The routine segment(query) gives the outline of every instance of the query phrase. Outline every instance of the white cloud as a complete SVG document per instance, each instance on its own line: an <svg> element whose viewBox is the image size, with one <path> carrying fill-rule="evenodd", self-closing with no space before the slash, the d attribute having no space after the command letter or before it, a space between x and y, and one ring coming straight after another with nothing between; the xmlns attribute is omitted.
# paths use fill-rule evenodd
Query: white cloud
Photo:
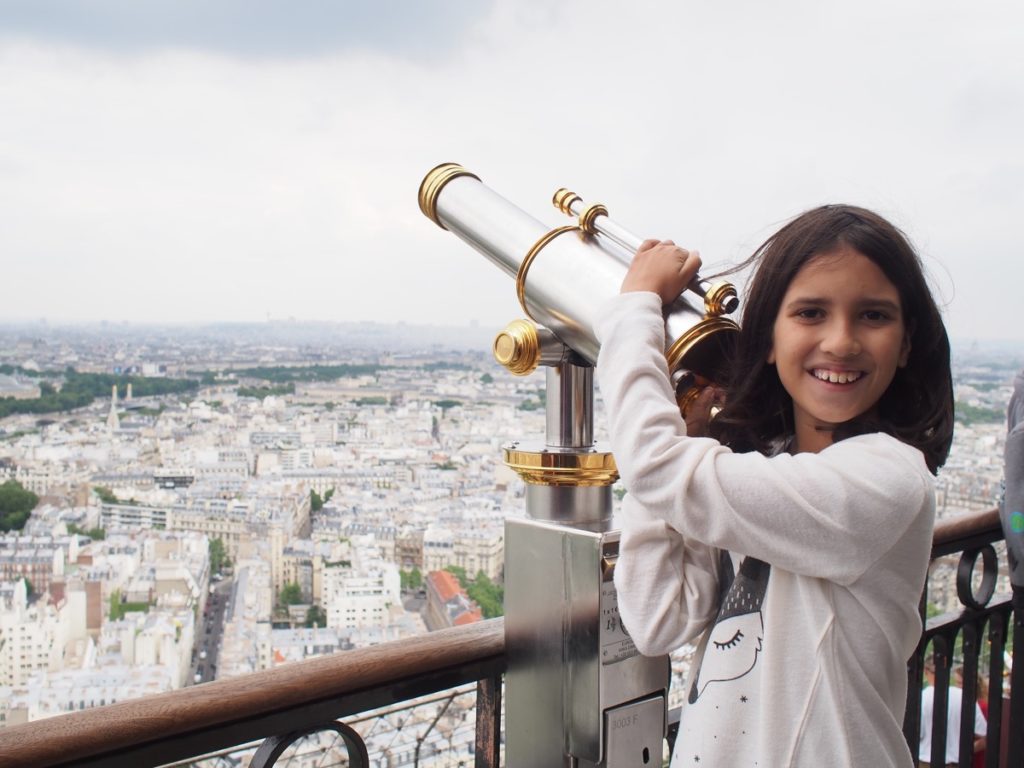
<svg viewBox="0 0 1024 768"><path fill-rule="evenodd" d="M549 195L563 184L608 205L616 219L633 230L693 244L711 261L739 261L781 221L811 205L842 200L874 207L907 230L926 256L949 307L950 330L956 336L1021 337L1011 291L1024 282L1013 227L1022 200L1022 10L1007 1L974 8L952 3L641 3L504 2L454 41L439 39L429 60L359 49L305 58L244 58L222 53L157 50L130 54L13 40L0 44L0 253L6 278L0 318L172 320L281 317L459 322L475 319L498 327L520 314L511 281L469 248L422 217L416 206L417 184L433 164L454 159L538 219L560 224Z"/></svg>

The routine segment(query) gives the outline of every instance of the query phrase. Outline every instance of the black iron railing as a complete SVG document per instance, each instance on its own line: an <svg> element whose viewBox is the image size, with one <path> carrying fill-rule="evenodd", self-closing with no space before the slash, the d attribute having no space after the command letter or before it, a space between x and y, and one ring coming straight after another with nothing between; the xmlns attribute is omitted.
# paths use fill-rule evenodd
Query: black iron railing
<svg viewBox="0 0 1024 768"><path fill-rule="evenodd" d="M31 766L39 768L159 766L249 747L254 768L269 768L291 746L310 733L337 734L349 766L429 764L498 766L501 752L502 677L506 665L503 621L494 620L279 667L268 671L0 729L0 766ZM957 666L963 669L963 700L973 702L979 677L989 683L985 768L1024 766L1024 664L1013 670L1011 687L1005 684L1004 650L1015 658L1024 640L1022 599L993 593L999 562L992 545L1003 538L996 511L991 511L940 524L936 529L932 558L958 557L958 594L963 609L928 619L918 651L907 666L910 685L904 733L916 756L920 729L922 675L926 657L935 660L934 743L943 743L946 728L945 707ZM457 728L473 728L472 748L438 760L435 736L454 709L461 709ZM973 707L963 707L969 714L961 724L961 765L970 767L974 741ZM379 739L381 722L392 722L392 732L405 730L403 742ZM413 736L406 714L427 696ZM922 598L922 613L929 601L927 588Z"/></svg>
<svg viewBox="0 0 1024 768"><path fill-rule="evenodd" d="M955 571L957 609L927 619L917 651L908 665L908 698L904 732L913 754L931 765L955 764L969 768L974 765L975 753L984 750L984 768L1024 767L1024 664L1009 670L1004 660L1022 657L1017 652L1024 648L1024 589L996 593L1001 564L994 544L1004 539L996 510L965 517L937 526L932 552L933 573L922 597L922 618L927 616L927 607L935 604L935 565L945 563ZM945 752L948 729L958 728L959 751L955 761ZM934 687L928 695L932 711L922 713L922 685ZM978 727L976 701L980 704L986 727ZM921 727L932 732L921 751ZM958 709L962 712L959 723L949 713Z"/></svg>

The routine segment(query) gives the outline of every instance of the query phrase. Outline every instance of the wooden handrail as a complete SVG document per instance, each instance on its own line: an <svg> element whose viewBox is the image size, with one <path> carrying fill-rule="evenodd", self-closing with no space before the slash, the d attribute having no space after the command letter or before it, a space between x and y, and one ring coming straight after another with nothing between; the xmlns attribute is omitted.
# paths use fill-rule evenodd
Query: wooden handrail
<svg viewBox="0 0 1024 768"><path fill-rule="evenodd" d="M114 751L223 724L256 718L301 704L377 688L397 680L504 655L504 620L495 619L280 666L269 670L0 729L0 766L43 766Z"/></svg>
<svg viewBox="0 0 1024 768"><path fill-rule="evenodd" d="M941 551L956 543L987 536L1002 538L1001 525L998 508L978 513L969 513L938 522L935 526L933 536L933 551Z"/></svg>

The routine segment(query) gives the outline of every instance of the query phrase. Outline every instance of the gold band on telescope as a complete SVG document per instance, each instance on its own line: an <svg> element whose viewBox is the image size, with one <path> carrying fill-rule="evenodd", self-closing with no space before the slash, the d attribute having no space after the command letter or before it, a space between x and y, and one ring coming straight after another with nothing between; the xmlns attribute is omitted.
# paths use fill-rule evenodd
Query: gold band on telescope
<svg viewBox="0 0 1024 768"><path fill-rule="evenodd" d="M444 186L453 179L462 176L468 176L479 181L479 177L455 163L444 163L435 167L426 175L421 183L418 196L419 206L424 215L444 230L448 230L438 218L436 209L437 199Z"/></svg>
<svg viewBox="0 0 1024 768"><path fill-rule="evenodd" d="M619 476L613 455L606 452L591 452L565 453L550 451L531 451L505 448L503 454L505 464L515 471L525 482L536 485L588 487L613 485Z"/></svg>
<svg viewBox="0 0 1024 768"><path fill-rule="evenodd" d="M725 305L728 300L737 298L737 293L735 288L731 283L725 282L721 282L715 284L709 288L704 297L705 307L707 314L716 316L728 313Z"/></svg>
<svg viewBox="0 0 1024 768"><path fill-rule="evenodd" d="M579 227L590 236L596 234L594 223L595 218L600 215L608 216L608 210L603 204L597 203L593 203L586 207L579 216Z"/></svg>
<svg viewBox="0 0 1024 768"><path fill-rule="evenodd" d="M519 302L524 312L530 319L534 319L526 306L525 295L526 281L529 269L536 257L543 248L560 235L568 232L579 231L579 227L575 225L567 225L549 231L533 244L520 265L516 279L516 291Z"/></svg>
<svg viewBox="0 0 1024 768"><path fill-rule="evenodd" d="M564 187L557 190L554 194L552 201L555 207L563 213L570 216L572 215L571 206L577 202L582 202L582 197Z"/></svg>
<svg viewBox="0 0 1024 768"><path fill-rule="evenodd" d="M723 331L739 331L739 326L732 320L725 317L714 316L707 317L683 333L672 345L666 354L669 370L674 371L681 367L681 363L697 342L709 335Z"/></svg>

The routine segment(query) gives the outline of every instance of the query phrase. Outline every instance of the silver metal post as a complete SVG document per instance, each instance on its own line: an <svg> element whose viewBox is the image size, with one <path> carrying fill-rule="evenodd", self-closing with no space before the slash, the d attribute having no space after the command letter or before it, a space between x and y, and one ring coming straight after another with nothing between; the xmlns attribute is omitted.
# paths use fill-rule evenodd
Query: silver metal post
<svg viewBox="0 0 1024 768"><path fill-rule="evenodd" d="M580 449L590 449L593 445L593 368L565 362L546 369L546 444L550 447Z"/></svg>

